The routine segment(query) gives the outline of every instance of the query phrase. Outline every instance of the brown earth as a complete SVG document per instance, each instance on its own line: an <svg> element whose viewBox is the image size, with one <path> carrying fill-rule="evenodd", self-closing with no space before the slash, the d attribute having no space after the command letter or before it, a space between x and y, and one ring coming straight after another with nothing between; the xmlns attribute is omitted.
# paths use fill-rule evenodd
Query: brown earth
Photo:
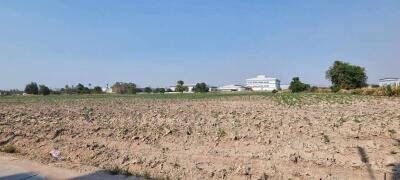
<svg viewBox="0 0 400 180"><path fill-rule="evenodd" d="M62 161L63 166L84 170L87 165L108 169L117 167L138 175L150 175L154 178L187 179L368 179L372 178L383 179L385 175L389 180L400 166L400 99L379 97L365 98L355 98L346 103L320 101L292 106L277 103L269 97L234 97L236 98L188 100L176 99L165 100L143 99L124 99L41 102L0 104L0 147L14 145L22 156L47 164ZM48 154L53 149L59 149L63 160L56 160Z"/></svg>

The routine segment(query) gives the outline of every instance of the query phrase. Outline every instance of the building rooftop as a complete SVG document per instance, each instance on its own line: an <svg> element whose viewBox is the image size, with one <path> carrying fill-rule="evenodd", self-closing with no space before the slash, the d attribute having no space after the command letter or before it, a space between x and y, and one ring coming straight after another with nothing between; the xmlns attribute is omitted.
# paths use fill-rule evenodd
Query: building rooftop
<svg viewBox="0 0 400 180"><path fill-rule="evenodd" d="M182 86L192 87L196 86L196 84L185 84ZM176 85L172 85L174 86L168 86L171 87L176 87Z"/></svg>
<svg viewBox="0 0 400 180"><path fill-rule="evenodd" d="M220 87L218 88L227 89L236 88L241 87L239 88L244 88L244 86L240 85L230 84L232 85L228 85Z"/></svg>
<svg viewBox="0 0 400 180"><path fill-rule="evenodd" d="M264 75L258 75L257 77L253 78L247 79L247 81L258 80L277 80L277 78L268 77Z"/></svg>
<svg viewBox="0 0 400 180"><path fill-rule="evenodd" d="M379 81L383 81L394 80L400 80L400 78L382 78L384 79L380 79Z"/></svg>

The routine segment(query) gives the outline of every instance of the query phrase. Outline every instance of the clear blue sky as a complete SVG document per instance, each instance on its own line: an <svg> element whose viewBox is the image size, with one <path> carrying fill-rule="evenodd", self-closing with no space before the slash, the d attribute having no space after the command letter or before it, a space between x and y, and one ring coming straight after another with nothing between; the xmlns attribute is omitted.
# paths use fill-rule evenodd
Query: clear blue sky
<svg viewBox="0 0 400 180"><path fill-rule="evenodd" d="M366 67L370 83L377 83L378 78L389 77L400 77L400 0L333 0L329 1L313 0L275 0L195 0L84 0L80 1L64 0L0 0L0 89L23 88L26 83L34 81L53 87L62 87L66 84L89 83L102 86L118 81L134 82L141 86L161 87L174 84L181 79L188 83L199 82L206 82L213 85L243 84L245 79L260 74L276 77L288 84L293 76L299 76L303 81L316 85L330 85L324 74L333 61L338 59Z"/></svg>

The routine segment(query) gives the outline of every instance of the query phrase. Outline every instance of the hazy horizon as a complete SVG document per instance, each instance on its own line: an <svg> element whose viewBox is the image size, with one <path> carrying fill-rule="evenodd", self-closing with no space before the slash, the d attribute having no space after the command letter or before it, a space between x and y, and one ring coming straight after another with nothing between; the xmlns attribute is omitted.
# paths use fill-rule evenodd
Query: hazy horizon
<svg viewBox="0 0 400 180"><path fill-rule="evenodd" d="M303 82L319 86L329 86L330 82L325 79L325 72L336 59L365 67L369 78L367 83L376 84L380 78L391 77L400 77L400 34L400 1L392 0L319 1L315 0L303 1L241 1L237 0L205 1L189 1L177 0L165 1L143 0L130 1L92 0L81 1L53 0L24 1L16 0L1 0L0 8L0 89L23 89L26 84L33 81L54 88L60 88L66 85L89 84L103 86L117 82L133 82L142 87L164 87L176 84L177 79L189 83L204 82L216 86L231 84L245 84L245 79L262 74L280 79L283 84L288 84L293 77L299 76Z"/></svg>

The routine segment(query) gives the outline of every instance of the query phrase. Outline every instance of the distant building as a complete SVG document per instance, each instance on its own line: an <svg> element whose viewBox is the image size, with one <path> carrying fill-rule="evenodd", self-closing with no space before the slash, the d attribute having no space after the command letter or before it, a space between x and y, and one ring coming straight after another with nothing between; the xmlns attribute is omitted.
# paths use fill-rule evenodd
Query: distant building
<svg viewBox="0 0 400 180"><path fill-rule="evenodd" d="M196 84L186 84L182 85L188 87L188 91L185 92L193 93L193 88L194 88ZM169 89L172 89L170 90L174 91L176 90L176 86L170 86Z"/></svg>
<svg viewBox="0 0 400 180"><path fill-rule="evenodd" d="M400 87L400 78L383 78L385 79L380 79L379 82L379 86L381 87L388 86L388 85L396 87Z"/></svg>
<svg viewBox="0 0 400 180"><path fill-rule="evenodd" d="M112 88L108 86L110 85L106 84L108 85L104 88L102 88L102 91L105 93L113 93Z"/></svg>
<svg viewBox="0 0 400 180"><path fill-rule="evenodd" d="M254 91L267 91L280 90L280 80L276 79L278 78L267 77L264 75L258 75L257 77L248 79L246 81L246 87L248 87L252 89Z"/></svg>
<svg viewBox="0 0 400 180"><path fill-rule="evenodd" d="M209 89L210 92L214 92L218 91L218 87L212 86L210 86Z"/></svg>
<svg viewBox="0 0 400 180"><path fill-rule="evenodd" d="M245 91L246 89L247 88L241 85L236 85L232 84L232 85L223 86L218 88L219 91L226 92L241 91Z"/></svg>

